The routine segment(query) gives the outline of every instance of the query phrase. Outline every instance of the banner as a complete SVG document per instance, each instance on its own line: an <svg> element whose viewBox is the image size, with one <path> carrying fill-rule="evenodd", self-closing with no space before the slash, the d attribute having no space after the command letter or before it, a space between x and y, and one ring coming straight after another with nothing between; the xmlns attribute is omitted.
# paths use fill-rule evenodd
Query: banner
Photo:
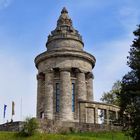
<svg viewBox="0 0 140 140"><path fill-rule="evenodd" d="M4 104L4 111L3 118L5 118L7 105Z"/></svg>
<svg viewBox="0 0 140 140"><path fill-rule="evenodd" d="M13 100L12 103L12 116L15 115L15 104Z"/></svg>

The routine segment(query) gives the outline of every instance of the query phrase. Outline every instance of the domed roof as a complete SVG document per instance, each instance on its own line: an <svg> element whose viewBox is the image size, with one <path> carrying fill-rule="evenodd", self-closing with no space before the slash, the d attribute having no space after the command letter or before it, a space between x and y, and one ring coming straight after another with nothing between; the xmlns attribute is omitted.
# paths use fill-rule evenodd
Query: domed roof
<svg viewBox="0 0 140 140"><path fill-rule="evenodd" d="M67 40L65 39L77 41L83 46L83 43L82 38L78 31L73 28L75 27L73 27L71 18L69 17L67 9L64 7L61 12L61 16L60 14L58 21L57 19L57 26L51 33L48 37L47 44L46 42L46 47L50 49L49 44L50 43L53 41L60 40L58 41L62 40L61 41ZM53 43L54 47L56 46ZM58 46L56 47L60 47L62 46ZM51 46L52 48L52 45Z"/></svg>

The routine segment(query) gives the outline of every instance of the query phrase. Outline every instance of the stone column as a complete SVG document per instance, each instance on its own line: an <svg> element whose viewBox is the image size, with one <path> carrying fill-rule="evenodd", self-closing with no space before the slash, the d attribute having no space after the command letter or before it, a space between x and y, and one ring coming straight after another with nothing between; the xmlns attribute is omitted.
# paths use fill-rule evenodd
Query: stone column
<svg viewBox="0 0 140 140"><path fill-rule="evenodd" d="M86 100L87 95L86 92L87 94L86 90L86 86L85 77L85 73L81 72L78 72L77 75L77 87L78 99L81 100Z"/></svg>
<svg viewBox="0 0 140 140"><path fill-rule="evenodd" d="M43 108L42 104L43 100L42 102L42 86L45 79L44 74L43 73L39 73L37 76L37 110L36 114L37 118L41 118L41 109L40 111L41 107L43 110L42 106Z"/></svg>
<svg viewBox="0 0 140 140"><path fill-rule="evenodd" d="M72 84L71 82L70 71L66 69L60 69L60 93L61 93L60 98L60 119L63 121L69 121L73 120L72 109L72 88L71 84Z"/></svg>
<svg viewBox="0 0 140 140"><path fill-rule="evenodd" d="M53 81L54 74L53 71L47 71L45 74L45 106L44 104L45 108L45 112L44 117L51 120L53 119L53 96L54 92Z"/></svg>
<svg viewBox="0 0 140 140"><path fill-rule="evenodd" d="M97 124L98 124L98 108L96 106L94 109L94 123Z"/></svg>
<svg viewBox="0 0 140 140"><path fill-rule="evenodd" d="M85 73L84 73L80 71L78 71L77 74L77 81L76 82L77 86L76 84L77 89L77 93L78 95L77 100L86 100L87 96L86 85L85 77ZM83 103L78 105L80 105L79 109L80 107L80 110L78 110L79 121L81 122L85 122L86 120L86 113L85 104Z"/></svg>
<svg viewBox="0 0 140 140"><path fill-rule="evenodd" d="M115 111L116 119L117 121L118 119L118 111Z"/></svg>
<svg viewBox="0 0 140 140"><path fill-rule="evenodd" d="M106 114L105 112L106 116L105 119L106 117L106 123L108 126L110 121L109 118L110 120L109 114L109 110L107 109L105 110Z"/></svg>
<svg viewBox="0 0 140 140"><path fill-rule="evenodd" d="M87 111L86 116L86 122L89 123L94 123L94 108L86 108Z"/></svg>
<svg viewBox="0 0 140 140"><path fill-rule="evenodd" d="M93 74L91 73L87 73L87 100L89 101L93 101L94 100L93 97Z"/></svg>

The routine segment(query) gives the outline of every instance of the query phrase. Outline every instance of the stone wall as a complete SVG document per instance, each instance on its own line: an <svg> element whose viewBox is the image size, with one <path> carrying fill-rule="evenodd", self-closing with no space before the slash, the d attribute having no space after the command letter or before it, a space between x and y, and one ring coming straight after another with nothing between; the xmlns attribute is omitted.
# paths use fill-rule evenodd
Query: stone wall
<svg viewBox="0 0 140 140"><path fill-rule="evenodd" d="M85 123L73 122L69 122L55 121L43 119L40 119L39 121L40 127L39 125L39 130L40 132L53 133L58 133L75 132L92 132L107 131L114 130L112 131L117 131L121 130L121 127L119 126L110 125L100 124ZM24 122L11 122L9 123L1 124L0 127L0 131L9 131L16 132L20 131L23 126Z"/></svg>
<svg viewBox="0 0 140 140"><path fill-rule="evenodd" d="M121 126L110 125L102 124L85 123L74 122L70 122L66 121L68 122L55 121L42 119L43 120L39 120L40 122L40 130L41 132L54 133L59 133L74 132L92 132L107 131L111 131L111 130L115 131L119 131L121 130Z"/></svg>
<svg viewBox="0 0 140 140"><path fill-rule="evenodd" d="M0 131L20 131L24 123L19 121L15 122L11 122L3 124L0 125Z"/></svg>

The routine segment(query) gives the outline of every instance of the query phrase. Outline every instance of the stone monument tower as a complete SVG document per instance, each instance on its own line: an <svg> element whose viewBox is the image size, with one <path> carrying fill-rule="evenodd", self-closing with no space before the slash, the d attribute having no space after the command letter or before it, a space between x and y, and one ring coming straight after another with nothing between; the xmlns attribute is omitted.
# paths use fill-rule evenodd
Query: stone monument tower
<svg viewBox="0 0 140 140"><path fill-rule="evenodd" d="M38 84L37 87L37 118L45 118L49 120L56 120L72 122L79 122L80 119L84 121L86 118L86 113L89 114L89 112L85 112L85 103L83 106L79 106L81 101L93 101L93 77L92 70L95 64L95 57L88 53L83 50L84 44L81 36L77 30L75 30L72 24L72 20L69 18L67 9L63 8L60 16L57 22L56 28L51 33L48 38L46 45L47 50L39 55L35 58L35 63L38 70L37 79Z"/></svg>

